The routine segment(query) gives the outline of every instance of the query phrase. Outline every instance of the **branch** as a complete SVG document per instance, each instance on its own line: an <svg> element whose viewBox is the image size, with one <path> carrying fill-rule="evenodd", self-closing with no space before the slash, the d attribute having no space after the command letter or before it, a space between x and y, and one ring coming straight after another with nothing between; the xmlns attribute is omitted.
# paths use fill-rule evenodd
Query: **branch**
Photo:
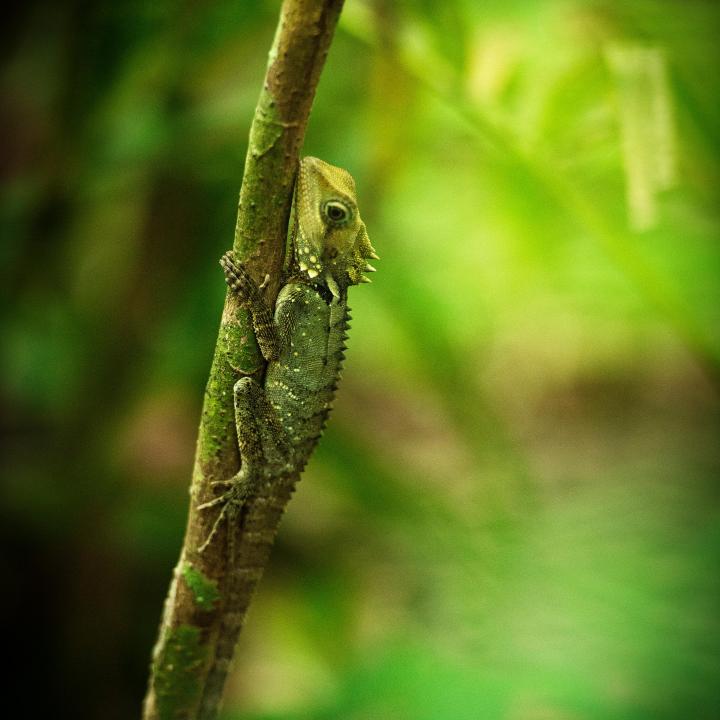
<svg viewBox="0 0 720 720"><path fill-rule="evenodd" d="M239 307L233 294L227 294L216 348L205 395L192 480L190 510L184 542L168 595L153 658L150 681L143 712L143 720L211 720L216 717L232 652L254 590L266 565L277 528L296 481L250 502L236 527L232 560L228 551L227 523L222 523L212 543L201 553L198 549L210 534L216 513L196 509L215 496L210 483L233 477L240 465L233 405L233 385L243 374L261 378L265 368L246 312ZM278 290L295 176L312 100L344 0L284 0L263 86L252 123L234 239L234 251L259 284L268 275L265 294L271 308Z"/></svg>

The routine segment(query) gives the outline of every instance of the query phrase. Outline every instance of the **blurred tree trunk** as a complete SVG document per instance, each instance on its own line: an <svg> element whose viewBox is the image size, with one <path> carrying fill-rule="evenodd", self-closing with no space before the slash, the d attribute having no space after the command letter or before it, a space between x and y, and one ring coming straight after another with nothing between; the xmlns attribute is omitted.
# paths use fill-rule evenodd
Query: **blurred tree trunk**
<svg viewBox="0 0 720 720"><path fill-rule="evenodd" d="M233 386L242 373L261 379L265 369L246 312L239 307L235 296L227 294L215 354L205 394L192 482L188 524L180 557L168 595L153 658L149 687L144 706L144 720L209 720L216 717L230 660L250 599L264 570L282 513L296 481L252 501L244 511L235 532L233 558L229 552L227 522L221 525L212 543L201 553L198 549L210 533L217 513L197 510L198 506L214 497L211 483L233 477L240 465L233 407ZM344 0L285 0L251 128L233 248L259 284L268 275L264 296L271 307L277 294L296 170L312 100Z"/></svg>

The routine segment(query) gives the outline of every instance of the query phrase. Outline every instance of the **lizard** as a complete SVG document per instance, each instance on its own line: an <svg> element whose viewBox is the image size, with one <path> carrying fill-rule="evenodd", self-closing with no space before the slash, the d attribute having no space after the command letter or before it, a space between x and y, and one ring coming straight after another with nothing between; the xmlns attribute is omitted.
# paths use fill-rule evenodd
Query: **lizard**
<svg viewBox="0 0 720 720"><path fill-rule="evenodd" d="M262 289L230 250L220 260L230 292L236 293L240 305L250 312L254 335L267 367L260 381L243 372L233 388L236 433L240 455L240 469L232 477L212 483L225 489L220 495L197 506L200 511L220 508L210 531L198 551L202 552L209 546L223 521L227 523L229 564L233 569L227 590L225 611L212 664L207 675L201 708L214 708L219 699L248 601L247 592L259 578L256 567L236 567L236 540L244 510L255 498L271 496L275 487L293 484L306 465L327 422L341 374L350 319L347 297L348 287L371 281L364 273L376 271L368 260L378 259L358 210L355 183L349 172L313 157L304 157L299 164L292 202L280 288L273 312L263 298ZM233 347L228 347L228 362L234 367L231 357Z"/></svg>
<svg viewBox="0 0 720 720"><path fill-rule="evenodd" d="M355 182L349 172L313 157L305 157L299 163L280 287L273 313L262 296L261 289L230 250L220 260L230 291L236 293L241 306L249 311L257 343L267 364L264 379L260 383L246 374L233 385L235 420L241 463L239 471L232 477L212 484L226 488L221 495L198 506L202 510L220 507L217 518L200 551L204 550L212 541L221 522L233 523L248 502L274 485L293 478L304 470L328 419L341 374L350 317L346 294L350 286L371 281L364 273L376 271L368 260L379 258L371 244L357 205ZM235 532L231 527L228 534L232 543Z"/></svg>

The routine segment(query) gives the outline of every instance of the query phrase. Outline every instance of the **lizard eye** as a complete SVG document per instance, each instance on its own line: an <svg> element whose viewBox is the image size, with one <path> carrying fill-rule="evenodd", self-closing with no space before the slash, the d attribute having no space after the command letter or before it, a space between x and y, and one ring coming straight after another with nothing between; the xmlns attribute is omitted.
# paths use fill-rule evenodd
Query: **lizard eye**
<svg viewBox="0 0 720 720"><path fill-rule="evenodd" d="M336 200L330 200L323 204L322 210L325 217L333 224L343 224L347 222L351 216L351 212L348 206L343 202Z"/></svg>

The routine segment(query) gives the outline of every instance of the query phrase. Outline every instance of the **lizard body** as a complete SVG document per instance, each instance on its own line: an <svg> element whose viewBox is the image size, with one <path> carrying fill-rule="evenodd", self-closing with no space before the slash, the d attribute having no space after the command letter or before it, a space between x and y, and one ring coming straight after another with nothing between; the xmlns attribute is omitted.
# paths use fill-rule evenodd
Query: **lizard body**
<svg viewBox="0 0 720 720"><path fill-rule="evenodd" d="M201 549L210 544L221 521L232 522L247 501L304 470L327 420L340 376L350 318L347 297L348 286L370 281L363 273L375 270L367 261L376 257L357 207L354 181L349 172L308 156L300 161L295 191L286 258L274 315L267 306L256 283L230 251L220 260L229 286L251 314L256 338L267 365L263 385L248 376L241 377L234 386L235 417L241 460L241 470L233 477L216 484L228 487L222 495L200 506L201 510L222 505L212 530Z"/></svg>
<svg viewBox="0 0 720 720"><path fill-rule="evenodd" d="M347 171L308 156L299 163L280 290L272 313L263 298L259 287L230 251L220 259L230 291L237 293L241 305L250 311L255 336L267 366L262 384L245 374L234 385L235 421L241 460L240 471L230 478L213 484L227 488L220 496L198 506L200 510L221 507L209 534L199 550L203 551L212 541L221 522L227 522L231 574L225 598L226 608L201 707L213 708L220 697L236 641L253 589L263 570L252 561L249 565L245 550L235 539L249 504L255 500L274 504L273 491L285 484L293 484L309 459L326 423L340 378L350 317L347 302L348 286L371 281L362 273L374 271L368 260L377 258L357 208L354 179ZM243 528L241 542L260 543L268 553L273 537L254 525ZM227 348L227 360L233 366L233 347Z"/></svg>

